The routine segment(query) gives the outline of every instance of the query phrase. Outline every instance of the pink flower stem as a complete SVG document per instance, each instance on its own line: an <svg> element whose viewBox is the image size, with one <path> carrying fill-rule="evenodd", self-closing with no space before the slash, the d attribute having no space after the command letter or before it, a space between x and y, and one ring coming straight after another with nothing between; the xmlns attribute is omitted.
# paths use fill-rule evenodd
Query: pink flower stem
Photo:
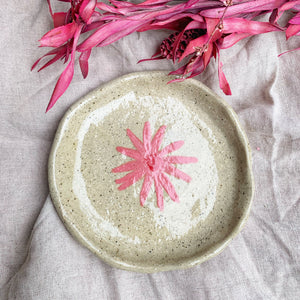
<svg viewBox="0 0 300 300"><path fill-rule="evenodd" d="M206 43L201 47L194 47L195 51L195 54L193 58L191 59L189 64L188 65L187 69L188 71L197 60L196 59L196 58L203 55L207 50L208 48L208 46L216 32L219 30L221 31L223 28L223 23L222 25L228 7L232 5L232 0L226 0L225 4L226 6L221 17L220 16L219 21L216 25L214 29L210 35Z"/></svg>

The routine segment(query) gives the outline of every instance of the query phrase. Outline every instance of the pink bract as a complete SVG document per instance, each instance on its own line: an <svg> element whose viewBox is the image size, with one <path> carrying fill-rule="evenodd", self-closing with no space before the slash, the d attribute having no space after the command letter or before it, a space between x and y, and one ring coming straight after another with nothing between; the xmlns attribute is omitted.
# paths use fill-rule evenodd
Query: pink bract
<svg viewBox="0 0 300 300"><path fill-rule="evenodd" d="M51 7L50 0L47 0L51 16L52 16L54 28L44 35L40 40L40 47L52 47L56 50L51 50L42 57L50 55L56 55L52 59L45 64L40 70L60 59L64 59L66 64L70 57L72 58L59 78L57 82L46 110L46 112L51 109L56 102L63 94L71 83L73 77L74 71L75 55L79 39L83 29L91 23L91 19L96 13L94 12L97 0L78 0L62 1L65 2L70 2L71 7L67 13L59 12L61 13L53 13ZM90 54L90 50L82 53L80 63L82 73L85 79L88 72L88 59ZM36 67L40 60L40 59L32 65L32 69Z"/></svg>
<svg viewBox="0 0 300 300"><path fill-rule="evenodd" d="M166 129L165 125L161 126L151 141L151 132L150 123L146 122L144 125L143 134L143 142L129 129L127 129L127 134L135 148L135 149L120 147L115 148L117 151L133 159L112 170L113 173L124 172L130 172L122 178L116 180L115 182L121 185L117 188L121 191L127 188L143 178L144 178L143 184L140 193L140 204L143 206L147 198L153 183L154 183L157 200L157 205L162 211L164 207L163 194L164 189L174 202L179 202L179 198L173 185L168 177L165 173L187 182L191 182L191 177L182 171L176 168L173 164L185 164L198 162L198 159L194 157L178 156L169 156L168 154L177 150L183 146L184 141L173 142L164 148L160 150Z"/></svg>
<svg viewBox="0 0 300 300"><path fill-rule="evenodd" d="M52 56L39 70L39 71L60 60L66 63L70 61L58 80L47 108L47 112L64 93L70 84L73 77L76 52L80 52L79 63L84 79L88 74L88 61L93 47L104 47L134 32L141 32L149 30L166 29L172 30L176 36L167 46L167 56L160 50L149 60L168 58L183 64L177 70L169 73L180 77L170 82L180 81L196 76L205 71L212 58L218 59L219 85L225 94L230 95L231 91L222 68L222 63L220 59L220 51L229 48L241 40L256 35L280 30L286 34L287 39L300 35L300 0L185 0L149 0L136 4L130 2L117 0L110 0L111 5L95 0L57 0L63 2L67 2L70 7L67 12L59 12L53 13L49 0L47 0L54 27L40 39L40 47L54 47L33 64L32 69L36 67L42 58ZM182 48L186 33L192 30L201 30L204 35L187 41L185 48ZM279 26L278 22L282 15L288 10L292 12L288 18L287 23ZM259 21L256 17L269 14L269 21ZM80 40L83 33L86 35L84 40ZM170 41L166 37L165 44ZM180 57L177 53L183 53Z"/></svg>

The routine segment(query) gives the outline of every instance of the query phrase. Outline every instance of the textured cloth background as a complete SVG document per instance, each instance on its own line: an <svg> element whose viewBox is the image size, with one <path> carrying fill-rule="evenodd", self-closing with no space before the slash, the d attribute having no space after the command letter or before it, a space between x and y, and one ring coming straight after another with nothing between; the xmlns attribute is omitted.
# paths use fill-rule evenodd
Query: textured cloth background
<svg viewBox="0 0 300 300"><path fill-rule="evenodd" d="M0 71L0 193L0 299L42 300L51 299L203 299L300 299L300 225L300 121L300 83L300 51L277 57L284 50L300 45L300 38L293 38L287 45L283 34L273 33L247 39L231 49L222 52L225 73L231 85L233 95L225 98L237 112L248 135L253 150L254 170L256 189L252 210L245 228L220 255L192 269L146 275L119 270L108 266L74 240L66 230L57 215L48 194L47 177L47 161L52 141L59 121L70 105L97 86L119 76L133 71L152 70L171 70L175 68L168 62L148 62L136 65L139 59L150 57L155 51L160 41L169 34L162 31L133 34L110 46L97 49L92 53L89 77L83 81L77 65L75 76L68 90L49 113L44 112L57 79L63 69L62 65L57 64L39 73L30 71L31 64L46 50L37 48L37 41L52 25L45 0L34 0L20 1L1 1ZM216 66L213 62L199 79L221 95L217 79ZM53 1L55 11L66 4Z"/></svg>

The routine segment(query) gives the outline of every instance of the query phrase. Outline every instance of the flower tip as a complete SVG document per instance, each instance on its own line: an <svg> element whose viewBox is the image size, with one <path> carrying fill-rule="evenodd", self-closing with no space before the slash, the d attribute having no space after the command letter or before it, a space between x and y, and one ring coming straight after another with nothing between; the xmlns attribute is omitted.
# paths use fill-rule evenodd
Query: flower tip
<svg viewBox="0 0 300 300"><path fill-rule="evenodd" d="M118 189L120 191L124 190L124 189L127 187L123 186L123 184L119 186Z"/></svg>
<svg viewBox="0 0 300 300"><path fill-rule="evenodd" d="M164 209L163 205L160 205L159 207L160 211L163 211Z"/></svg>
<svg viewBox="0 0 300 300"><path fill-rule="evenodd" d="M179 147L182 147L183 146L185 142L182 140L180 140L175 143L178 144Z"/></svg>
<svg viewBox="0 0 300 300"><path fill-rule="evenodd" d="M177 82L182 82L187 78L183 77L178 77L180 78L176 78L171 80L166 83L169 84ZM171 72L167 75L175 75L173 74L175 73Z"/></svg>
<svg viewBox="0 0 300 300"><path fill-rule="evenodd" d="M166 125L162 125L160 128L160 131L161 129L164 133L166 130L167 126Z"/></svg>
<svg viewBox="0 0 300 300"><path fill-rule="evenodd" d="M228 86L228 88L229 89L225 90L225 94L229 96L233 95L232 94L231 90Z"/></svg>
<svg viewBox="0 0 300 300"><path fill-rule="evenodd" d="M141 198L140 201L140 205L143 206L144 206L146 199L147 198Z"/></svg>
<svg viewBox="0 0 300 300"><path fill-rule="evenodd" d="M88 75L86 72L82 72L83 79L86 79Z"/></svg>
<svg viewBox="0 0 300 300"><path fill-rule="evenodd" d="M53 106L53 105L50 101L46 109L45 113L47 113Z"/></svg>
<svg viewBox="0 0 300 300"><path fill-rule="evenodd" d="M44 47L45 46L43 42L43 41L42 37L39 41L38 39L39 46L38 44L38 47Z"/></svg>
<svg viewBox="0 0 300 300"><path fill-rule="evenodd" d="M122 178L118 178L120 179L116 179L115 182L117 184L121 184L122 182ZM119 186L120 189L122 186Z"/></svg>

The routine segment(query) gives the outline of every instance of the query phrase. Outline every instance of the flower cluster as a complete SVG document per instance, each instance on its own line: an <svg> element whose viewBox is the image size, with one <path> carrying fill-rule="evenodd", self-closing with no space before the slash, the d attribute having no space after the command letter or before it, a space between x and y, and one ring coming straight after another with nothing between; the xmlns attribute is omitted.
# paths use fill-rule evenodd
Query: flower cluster
<svg viewBox="0 0 300 300"><path fill-rule="evenodd" d="M300 0L199 0L149 0L136 4L124 1L110 0L111 5L95 0L57 0L64 2L69 2L69 11L53 13L49 0L47 0L54 27L40 39L40 46L53 48L35 63L32 68L33 70L44 56L52 56L39 70L43 69L58 60L68 63L58 80L47 108L47 112L62 95L68 87L73 77L76 51L80 53L79 60L80 67L84 78L88 75L88 61L93 47L101 47L111 44L125 36L137 31L141 32L149 30L168 29L175 32L163 42L158 51L151 59L169 59L184 65L169 74L180 75L174 81L179 81L199 75L205 70L212 57L218 60L218 70L220 87L226 95L231 95L230 87L222 70L222 63L220 59L220 50L229 48L242 39L255 35L275 31L285 32L287 39L293 36L300 35ZM287 11L291 12L287 24L278 24L279 18ZM256 17L268 14L268 21L258 21ZM82 33L87 33L87 37L80 41Z"/></svg>

